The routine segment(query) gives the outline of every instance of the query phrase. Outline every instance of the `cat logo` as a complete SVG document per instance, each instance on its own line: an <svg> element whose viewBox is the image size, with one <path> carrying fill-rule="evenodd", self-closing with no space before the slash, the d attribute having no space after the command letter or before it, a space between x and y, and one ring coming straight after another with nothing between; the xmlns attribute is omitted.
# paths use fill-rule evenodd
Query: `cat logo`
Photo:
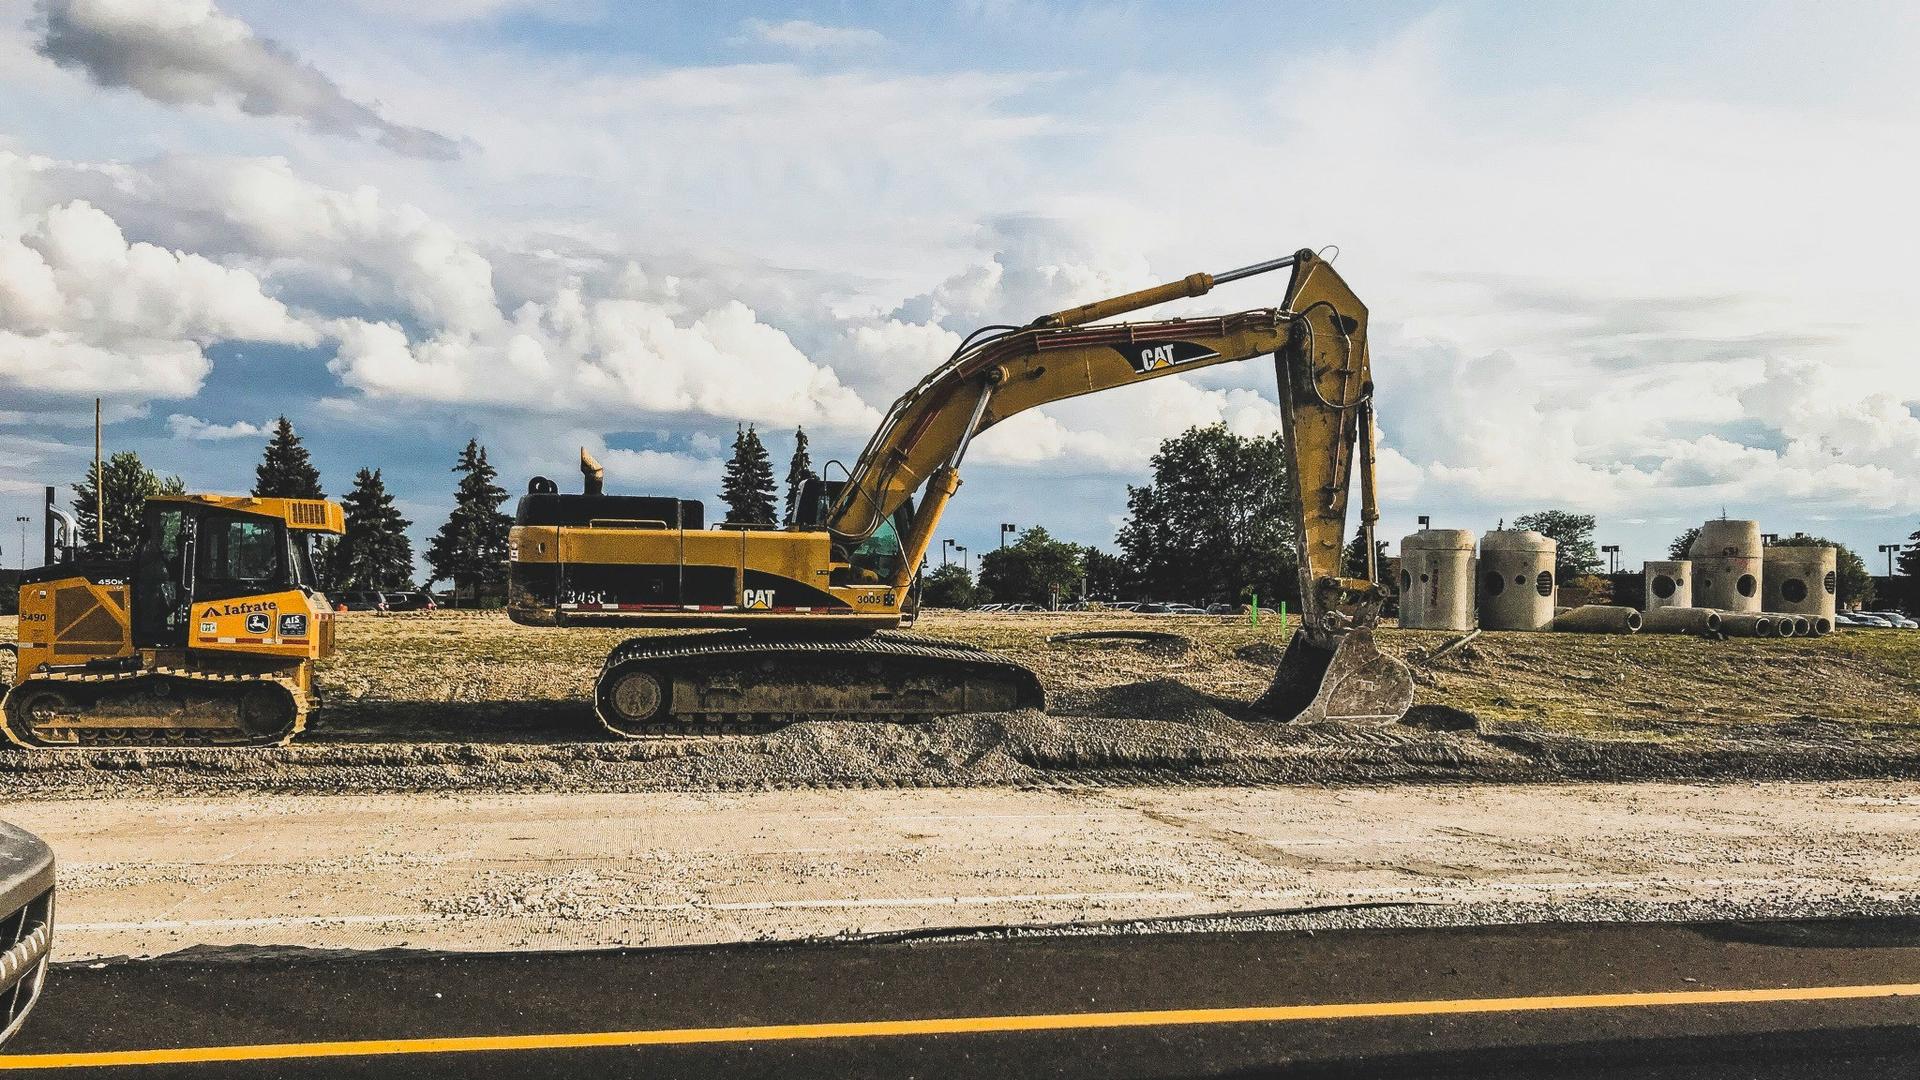
<svg viewBox="0 0 1920 1080"><path fill-rule="evenodd" d="M774 590L770 589L761 590L749 589L744 591L744 608L751 610L768 610L774 606Z"/></svg>
<svg viewBox="0 0 1920 1080"><path fill-rule="evenodd" d="M1135 371L1141 374L1218 357L1218 352L1197 343L1186 341L1171 341L1156 343L1138 343L1115 347Z"/></svg>

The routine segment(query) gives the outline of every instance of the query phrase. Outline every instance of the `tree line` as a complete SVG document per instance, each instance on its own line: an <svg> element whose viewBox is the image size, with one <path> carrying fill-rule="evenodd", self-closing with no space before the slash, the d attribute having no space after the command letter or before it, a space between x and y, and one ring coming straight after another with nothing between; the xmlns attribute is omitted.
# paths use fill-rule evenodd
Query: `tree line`
<svg viewBox="0 0 1920 1080"><path fill-rule="evenodd" d="M470 440L450 470L459 474L452 513L431 540L424 558L431 572L425 587L447 581L460 596L496 594L504 588L510 516L500 509L508 496L477 440ZM378 467L358 470L350 490L340 499L345 519L345 535L319 538L311 554L322 591L413 589L414 553L407 531L414 524L399 511ZM180 477L159 477L132 451L123 451L88 469L86 477L74 487L73 507L83 558L116 562L131 559L139 540L143 505L150 496L187 493ZM256 470L251 494L258 497L327 499L318 469L291 422L284 415L277 420ZM96 531L101 518L104 489L104 536Z"/></svg>
<svg viewBox="0 0 1920 1080"><path fill-rule="evenodd" d="M1057 539L1039 525L1022 531L1013 543L980 556L977 576L957 562L934 567L924 576L924 605L966 608L989 602L1048 604L1075 597L1167 599L1198 603L1298 603L1296 532L1284 448L1279 435L1242 437L1215 423L1168 438L1151 460L1151 481L1127 488L1127 510L1112 552ZM484 447L472 438L455 459L454 507L426 547L427 587L447 581L459 596L495 596L504 591L510 516L501 509L507 498ZM378 468L360 468L342 501L346 535L315 545L315 566L324 590L411 589L414 575L411 522L399 512ZM76 522L88 558L130 559L139 536L142 504L150 495L186 492L180 476L159 477L132 451L115 453L74 488ZM792 525L801 486L815 478L805 429L795 429L784 494L777 490L769 451L754 426L738 428L719 492L729 522ZM1545 509L1513 519L1513 527L1539 532L1557 541L1556 576L1568 594L1605 602L1608 594L1592 515ZM319 473L290 420L279 417L258 465L252 494L263 497L326 498ZM1874 579L1861 558L1846 546L1818 536L1798 535L1774 541L1782 545L1831 545L1837 551L1839 602L1844 606L1874 602ZM1920 529L1898 563L1903 574L1920 577ZM1358 534L1345 551L1346 572L1357 576L1364 569L1365 551ZM1689 529L1672 540L1670 555L1683 560L1699 529ZM101 487L107 494L103 541L95 543Z"/></svg>
<svg viewBox="0 0 1920 1080"><path fill-rule="evenodd" d="M504 593L511 516L502 509L508 497L483 446L471 438L450 468L457 476L451 513L430 540L423 558L430 572L423 587L448 582L458 597L494 597ZM413 544L406 533L414 524L399 511L379 469L362 467L341 502L345 520L344 536L319 538L311 554L322 591L412 590L415 573ZM180 476L157 476L134 451L123 451L88 469L72 501L83 557L95 561L131 560L139 540L144 503L153 496L188 492ZM775 523L773 474L766 448L752 426L738 432L720 493L730 521ZM278 417L255 472L254 497L327 499L318 469L291 421ZM792 523L799 484L813 477L806 433L799 428L789 471L784 520ZM99 528L104 489L104 530Z"/></svg>

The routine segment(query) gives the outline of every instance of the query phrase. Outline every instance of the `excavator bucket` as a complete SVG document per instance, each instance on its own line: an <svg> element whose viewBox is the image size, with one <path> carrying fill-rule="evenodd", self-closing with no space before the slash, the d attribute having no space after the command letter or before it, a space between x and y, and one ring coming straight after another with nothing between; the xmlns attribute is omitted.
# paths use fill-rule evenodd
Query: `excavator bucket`
<svg viewBox="0 0 1920 1080"><path fill-rule="evenodd" d="M1271 686L1253 705L1256 710L1279 719L1305 724L1329 721L1382 726L1399 721L1412 705L1413 683L1405 663L1377 651L1371 630L1353 629L1342 635L1332 649L1314 641L1306 631L1294 633Z"/></svg>

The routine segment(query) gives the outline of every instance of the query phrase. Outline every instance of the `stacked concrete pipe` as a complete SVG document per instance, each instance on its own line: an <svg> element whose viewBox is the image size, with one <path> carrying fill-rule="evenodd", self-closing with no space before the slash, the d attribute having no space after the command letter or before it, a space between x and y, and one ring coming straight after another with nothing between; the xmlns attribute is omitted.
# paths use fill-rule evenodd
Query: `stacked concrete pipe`
<svg viewBox="0 0 1920 1080"><path fill-rule="evenodd" d="M1586 605L1559 612L1555 617L1552 626L1558 632L1631 634L1639 632L1643 624L1641 613L1630 607L1605 605Z"/></svg>
<svg viewBox="0 0 1920 1080"><path fill-rule="evenodd" d="M1686 634L1709 637L1722 635L1722 613L1711 609L1692 607L1650 607L1643 613L1642 631L1649 633Z"/></svg>
<svg viewBox="0 0 1920 1080"><path fill-rule="evenodd" d="M1721 632L1727 637L1779 637L1778 620L1771 616L1755 612L1728 612L1721 612Z"/></svg>

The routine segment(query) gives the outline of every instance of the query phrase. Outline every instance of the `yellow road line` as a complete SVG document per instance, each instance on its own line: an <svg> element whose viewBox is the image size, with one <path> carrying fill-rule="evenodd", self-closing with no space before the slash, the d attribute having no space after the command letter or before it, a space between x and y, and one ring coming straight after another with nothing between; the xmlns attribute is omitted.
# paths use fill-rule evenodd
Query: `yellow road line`
<svg viewBox="0 0 1920 1080"><path fill-rule="evenodd" d="M1920 983L1801 987L1434 1000L944 1018L653 1030L292 1043L0 1056L0 1070L89 1068L419 1054L629 1047L1168 1026L1257 1023L1615 1008L1826 1001L1920 996Z"/></svg>

